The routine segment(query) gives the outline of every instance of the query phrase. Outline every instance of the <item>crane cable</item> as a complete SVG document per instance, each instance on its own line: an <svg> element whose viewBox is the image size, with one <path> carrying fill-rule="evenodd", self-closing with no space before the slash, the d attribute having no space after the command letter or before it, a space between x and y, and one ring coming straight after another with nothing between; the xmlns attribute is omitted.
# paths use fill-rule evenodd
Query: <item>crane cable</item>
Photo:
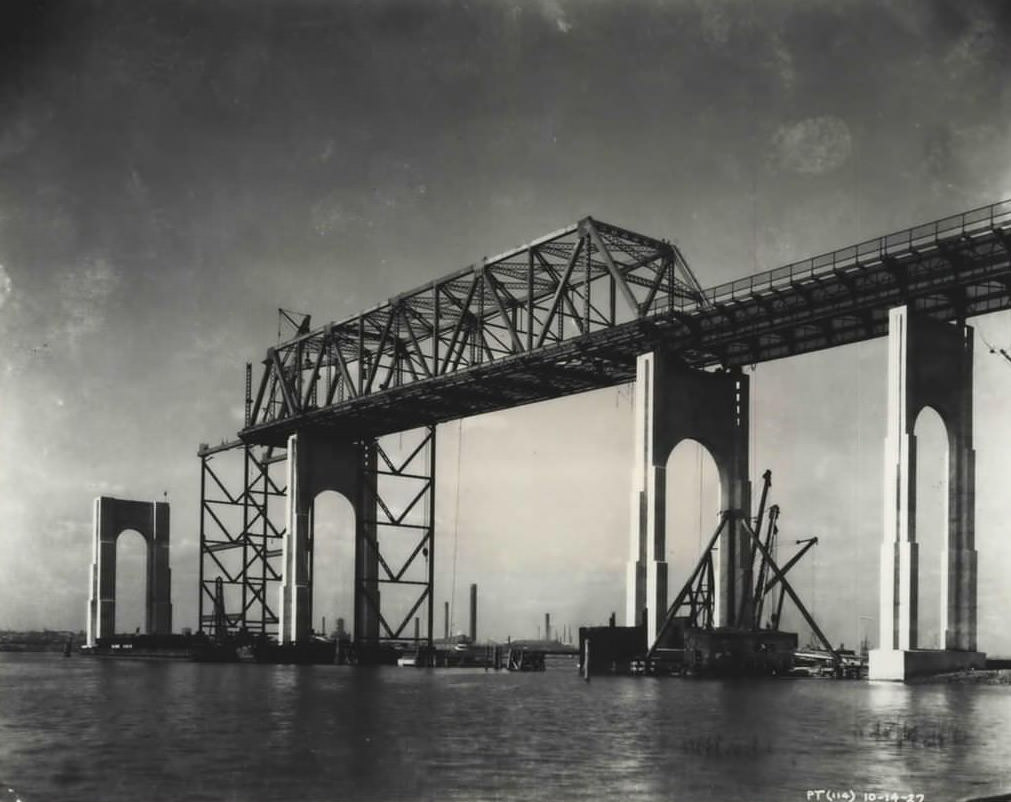
<svg viewBox="0 0 1011 802"><path fill-rule="evenodd" d="M987 347L990 354L998 354L1004 358L1007 362L1011 363L1011 356L1007 349L996 346L989 342L977 325L976 329L979 334L980 338Z"/></svg>

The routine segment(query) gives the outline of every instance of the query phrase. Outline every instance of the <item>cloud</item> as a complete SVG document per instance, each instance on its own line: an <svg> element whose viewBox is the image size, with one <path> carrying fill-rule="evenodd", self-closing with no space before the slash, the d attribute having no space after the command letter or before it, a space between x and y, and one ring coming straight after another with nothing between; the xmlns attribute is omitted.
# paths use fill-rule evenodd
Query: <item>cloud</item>
<svg viewBox="0 0 1011 802"><path fill-rule="evenodd" d="M347 232L359 226L371 227L373 223L364 216L353 210L347 208L341 200L335 196L327 196L314 203L310 210L310 222L313 229L319 236L327 236L334 234Z"/></svg>
<svg viewBox="0 0 1011 802"><path fill-rule="evenodd" d="M115 270L106 260L100 258L88 261L81 267L65 271L58 279L58 291L62 318L57 324L57 332L73 346L78 344L81 339L99 328L104 322L107 302L119 283L119 277Z"/></svg>
<svg viewBox="0 0 1011 802"><path fill-rule="evenodd" d="M0 161L16 156L24 152L36 135L36 129L30 120L26 117L21 117L8 126L4 131L0 132Z"/></svg>
<svg viewBox="0 0 1011 802"><path fill-rule="evenodd" d="M832 116L821 116L805 119L791 125L781 126L772 137L773 161L782 169L803 174L824 174L834 171L848 161L852 151L852 139L849 128L842 119Z"/></svg>
<svg viewBox="0 0 1011 802"><path fill-rule="evenodd" d="M562 33L566 33L570 32L572 28L572 24L568 19L560 0L542 0L541 7L541 11L545 18L554 23L558 30Z"/></svg>
<svg viewBox="0 0 1011 802"><path fill-rule="evenodd" d="M990 18L982 15L971 18L965 32L957 39L944 57L945 66L950 70L961 73L967 73L986 69L990 55L998 44L998 32L994 23Z"/></svg>
<svg viewBox="0 0 1011 802"><path fill-rule="evenodd" d="M788 47L779 32L774 32L772 39L771 66L778 77L784 90L790 92L796 87L797 75L793 57Z"/></svg>
<svg viewBox="0 0 1011 802"><path fill-rule="evenodd" d="M732 25L732 20L727 8L721 4L715 4L706 0L702 0L699 7L702 15L701 26L703 39L708 43L714 45L726 45L729 39Z"/></svg>
<svg viewBox="0 0 1011 802"><path fill-rule="evenodd" d="M110 482L106 480L93 480L86 483L86 487L89 492L96 496L121 496L126 492L126 488L123 484Z"/></svg>
<svg viewBox="0 0 1011 802"><path fill-rule="evenodd" d="M0 310L4 307L13 293L13 284L9 274L2 264L0 264Z"/></svg>
<svg viewBox="0 0 1011 802"><path fill-rule="evenodd" d="M19 324L23 316L21 292L15 293L14 283L8 270L0 263L0 380L12 376L18 372L27 356L36 356L38 352L25 345L25 336Z"/></svg>

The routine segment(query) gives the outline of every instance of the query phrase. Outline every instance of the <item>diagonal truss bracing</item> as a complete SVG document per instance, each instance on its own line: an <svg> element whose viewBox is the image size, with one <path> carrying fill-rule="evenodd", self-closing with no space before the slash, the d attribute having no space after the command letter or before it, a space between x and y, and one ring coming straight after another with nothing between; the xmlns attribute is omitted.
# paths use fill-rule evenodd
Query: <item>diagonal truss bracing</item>
<svg viewBox="0 0 1011 802"><path fill-rule="evenodd" d="M374 616L379 624L377 642L424 640L430 647L433 640L434 516L436 428L431 426L406 434L407 442L392 443L390 437L374 441L375 459L363 473L361 514L366 518L360 547L364 552L360 564L374 566L373 570L359 574L356 580L356 607L367 610L366 618ZM414 618L418 620L417 630L408 628Z"/></svg>
<svg viewBox="0 0 1011 802"><path fill-rule="evenodd" d="M469 415L631 381L637 355L660 346L679 352L686 363L699 368L754 363L882 336L887 328L887 309L900 304L937 319L954 320L1011 307L1011 201L1005 201L734 281L702 291L676 246L588 218L508 253L446 277L347 320L311 330L307 325L266 354L242 440L278 446L290 432L316 428L355 439L414 428Z"/></svg>
<svg viewBox="0 0 1011 802"><path fill-rule="evenodd" d="M350 319L305 332L268 351L250 409L249 429L272 428L317 412L379 398L405 386L442 384L477 368L529 359L553 346L607 331L620 324L704 305L702 291L676 246L588 218L536 241L412 291ZM376 434L408 428L392 426Z"/></svg>
<svg viewBox="0 0 1011 802"><path fill-rule="evenodd" d="M278 620L274 607L283 539L287 489L284 484L285 450L247 445L237 441L213 448L201 447L200 575L198 610L200 630L222 636L222 626L232 635L242 632L253 634L275 634Z"/></svg>
<svg viewBox="0 0 1011 802"><path fill-rule="evenodd" d="M675 246L588 218L527 245L448 276L349 319L313 329L307 316L281 311L278 346L269 349L256 382L247 366L245 426L237 443L202 449L200 624L207 628L223 619L231 630L272 631L277 621L268 586L280 580L274 564L283 535L285 489L276 470L289 434L312 431L365 444L377 457L363 471L363 498L358 502L368 521L356 544L368 559L356 560L356 609L371 613L369 639L401 640L412 617L424 609L431 638L433 541L431 514L422 524L412 518L434 499L434 461L419 469L413 460L434 460L434 425L447 420L631 381L638 355L661 346L679 354L687 365L698 368L739 366L883 336L890 308L901 305L939 320L958 320L1011 307L1011 201L1005 201L703 290ZM404 462L383 449L377 437L421 428L431 442ZM228 454L241 456L242 484L228 484L214 462ZM405 496L384 487L393 481L421 483ZM407 593L403 607L387 606L391 589Z"/></svg>

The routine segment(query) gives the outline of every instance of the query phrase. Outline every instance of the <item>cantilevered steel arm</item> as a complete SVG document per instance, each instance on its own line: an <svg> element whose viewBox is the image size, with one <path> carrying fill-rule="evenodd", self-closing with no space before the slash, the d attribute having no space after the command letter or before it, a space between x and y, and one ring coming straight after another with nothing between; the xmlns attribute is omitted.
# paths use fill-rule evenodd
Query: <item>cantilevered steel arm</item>
<svg viewBox="0 0 1011 802"><path fill-rule="evenodd" d="M784 589L794 603L805 620L826 649L832 656L834 663L840 663L840 657L793 589L789 582L785 578L784 572L778 567L759 537L753 530L748 522L742 521L742 525L774 574L776 579L781 582Z"/></svg>
<svg viewBox="0 0 1011 802"><path fill-rule="evenodd" d="M809 550L818 543L818 538L814 537L805 541L798 541L798 544L804 543L803 548L792 557L781 569L782 574L785 576L790 570L804 555ZM776 583L780 581L778 577L774 577L765 587L763 591L763 596L768 593L775 587Z"/></svg>

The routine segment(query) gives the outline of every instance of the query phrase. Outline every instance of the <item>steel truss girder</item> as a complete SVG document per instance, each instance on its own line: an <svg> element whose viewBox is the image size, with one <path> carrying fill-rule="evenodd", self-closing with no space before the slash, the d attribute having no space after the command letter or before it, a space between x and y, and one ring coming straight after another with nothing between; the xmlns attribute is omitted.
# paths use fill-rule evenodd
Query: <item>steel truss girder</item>
<svg viewBox="0 0 1011 802"><path fill-rule="evenodd" d="M306 331L268 350L250 408L248 430L294 431L288 424L364 401L382 406L384 397L402 388L424 383L437 385L479 367L531 358L558 344L604 332L623 323L704 304L701 289L676 246L588 218L529 244L458 272L345 321ZM406 429L395 426L377 434Z"/></svg>
<svg viewBox="0 0 1011 802"><path fill-rule="evenodd" d="M277 479L275 466L284 460L275 449L249 445L237 441L214 448L201 447L199 455L201 462L200 567L198 617L200 629L223 635L219 628L223 623L231 633L272 634L276 633L277 615L269 599L275 595L270 591L280 579L278 569L281 543L284 536L283 513L286 488ZM219 587L225 592L219 601Z"/></svg>
<svg viewBox="0 0 1011 802"><path fill-rule="evenodd" d="M1005 201L701 291L676 247L589 218L514 251L452 275L346 321L300 334L267 353L248 427L239 435L248 442L280 445L291 432L314 428L345 436L380 435L632 380L636 356L660 345L680 353L687 364L699 368L751 364L882 336L887 328L887 308L904 304L934 319L953 320L1009 308L1011 201ZM496 392L482 387L494 380Z"/></svg>

